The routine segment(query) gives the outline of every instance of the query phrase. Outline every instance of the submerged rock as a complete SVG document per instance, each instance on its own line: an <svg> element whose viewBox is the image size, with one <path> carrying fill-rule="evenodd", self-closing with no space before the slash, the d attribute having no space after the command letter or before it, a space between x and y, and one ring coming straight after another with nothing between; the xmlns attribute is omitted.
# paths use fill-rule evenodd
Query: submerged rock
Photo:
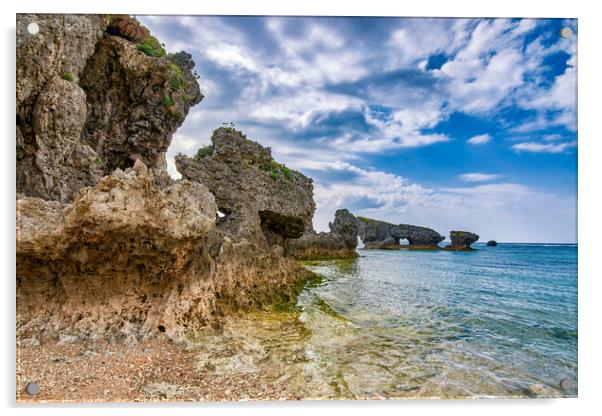
<svg viewBox="0 0 602 416"><path fill-rule="evenodd" d="M475 242L479 239L478 235L470 232L464 231L451 231L450 234L451 244L445 247L446 250L471 250L470 245Z"/></svg>
<svg viewBox="0 0 602 416"><path fill-rule="evenodd" d="M430 228L405 224L393 224L386 222L363 217L358 217L359 223L359 236L365 244L365 248L370 249L396 249L400 248L400 240L407 239L409 248L438 248L438 244L446 238Z"/></svg>
<svg viewBox="0 0 602 416"><path fill-rule="evenodd" d="M358 227L358 220L346 209L340 209L336 211L334 221L329 224L330 232L326 233L325 232L317 233L312 229L308 231L299 239L286 239L284 247L286 256L293 257L300 260L306 260L332 258L350 258L359 256L356 250L357 245Z"/></svg>

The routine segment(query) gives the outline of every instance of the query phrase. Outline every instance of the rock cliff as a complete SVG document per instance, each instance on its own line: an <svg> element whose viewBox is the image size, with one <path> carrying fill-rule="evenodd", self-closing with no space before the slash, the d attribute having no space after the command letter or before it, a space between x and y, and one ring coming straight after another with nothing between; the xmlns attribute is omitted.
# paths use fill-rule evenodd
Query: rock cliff
<svg viewBox="0 0 602 416"><path fill-rule="evenodd" d="M405 224L393 224L386 222L363 217L358 217L359 223L359 235L365 245L365 248L380 248L395 249L400 248L400 239L407 239L409 248L438 248L438 244L446 238L430 228Z"/></svg>
<svg viewBox="0 0 602 416"><path fill-rule="evenodd" d="M358 256L357 249L359 227L358 226L358 220L346 209L340 209L336 211L334 221L329 224L330 232L326 233L325 232L317 233L312 229L305 232L301 238L297 239L286 239L284 247L286 256L292 257L301 260L306 260L336 258L352 258Z"/></svg>
<svg viewBox="0 0 602 416"><path fill-rule="evenodd" d="M172 136L190 109L202 99L190 55L183 52L167 56L160 43L142 25L127 16L61 15L17 15L17 337L34 338L42 342L103 337L130 342L164 331L173 340L181 340L208 326L219 326L224 313L293 300L303 280L315 277L283 254L283 239L299 237L310 224L314 209L311 180L273 161L271 152L234 131L220 128L214 136L213 155L202 161L180 160L185 179L174 181L166 175L165 154ZM31 22L39 24L40 34L30 36L25 27ZM218 209L228 215L219 219Z"/></svg>
<svg viewBox="0 0 602 416"><path fill-rule="evenodd" d="M119 341L133 342L158 332L166 332L172 339L179 340L208 325L219 325L220 318L227 311L259 306L275 300L286 300L294 295L296 280L307 276L294 262L283 259L280 250L259 250L250 243L226 238L215 228L217 207L214 197L204 185L186 180L176 181L163 190L156 185L152 172L140 161L136 161L134 167L123 171L119 169L101 179L95 188L82 188L72 204L27 197L17 201L17 333L19 338L39 338L42 342L70 337L81 339L103 337Z"/></svg>
<svg viewBox="0 0 602 416"><path fill-rule="evenodd" d="M198 103L202 97L187 54L165 55L125 39L105 32L112 19L107 15L86 15L18 14L17 19L16 151L17 157L17 192L23 195L64 202L71 201L82 186L94 186L102 177L117 168L126 169L140 158L154 173L155 180L164 187L169 182L164 155L174 132L183 121L190 107ZM38 34L28 34L27 24L36 22L40 29Z"/></svg>

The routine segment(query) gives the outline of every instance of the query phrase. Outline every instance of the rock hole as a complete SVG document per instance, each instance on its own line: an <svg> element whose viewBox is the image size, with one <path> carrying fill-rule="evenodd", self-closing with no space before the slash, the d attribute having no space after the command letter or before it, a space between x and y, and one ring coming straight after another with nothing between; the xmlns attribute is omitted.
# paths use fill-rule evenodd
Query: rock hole
<svg viewBox="0 0 602 416"><path fill-rule="evenodd" d="M218 207L216 218L216 225L220 225L225 223L228 219L231 213L231 210L222 207Z"/></svg>
<svg viewBox="0 0 602 416"><path fill-rule="evenodd" d="M160 324L157 328L159 332L165 332L166 330L165 326L161 325Z"/></svg>

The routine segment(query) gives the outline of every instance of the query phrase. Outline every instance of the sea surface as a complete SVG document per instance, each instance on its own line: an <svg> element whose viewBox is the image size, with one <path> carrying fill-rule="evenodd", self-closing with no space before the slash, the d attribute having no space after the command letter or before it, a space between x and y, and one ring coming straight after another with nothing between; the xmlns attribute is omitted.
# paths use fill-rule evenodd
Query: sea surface
<svg viewBox="0 0 602 416"><path fill-rule="evenodd" d="M263 313L231 323L223 334L215 338L198 365L209 365L218 372L250 372L298 391L301 398L453 398L476 397L573 397L577 395L577 245L501 244L494 248L476 243L472 252L358 250L361 256L355 260L305 263L307 268L325 277L321 284L303 290L293 311L280 313ZM568 390L559 387L562 379L571 381ZM228 348L227 354L220 354L220 348Z"/></svg>

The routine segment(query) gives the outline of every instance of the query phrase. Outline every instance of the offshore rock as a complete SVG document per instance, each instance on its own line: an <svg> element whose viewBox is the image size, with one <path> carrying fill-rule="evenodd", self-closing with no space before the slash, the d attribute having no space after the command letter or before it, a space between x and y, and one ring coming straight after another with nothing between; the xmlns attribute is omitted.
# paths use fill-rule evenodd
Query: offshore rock
<svg viewBox="0 0 602 416"><path fill-rule="evenodd" d="M309 274L291 260L283 259L281 247L258 252L252 244L244 241L237 242L223 236L215 227L217 207L214 197L204 185L184 180L176 181L164 190L157 188L152 173L138 160L132 168L104 177L95 187L82 189L72 204L27 197L17 200L17 335L19 339L36 338L43 342L75 338L80 340L102 338L129 343L163 331L172 339L181 340L208 326L219 326L221 317L227 312L292 298L296 292L295 282Z"/></svg>
<svg viewBox="0 0 602 416"><path fill-rule="evenodd" d="M284 248L285 250L285 255L300 260L304 260L338 258L351 258L359 256L356 249L358 243L357 238L359 229L357 219L346 209L338 209L335 214L335 218L333 222L329 224L330 232L316 233L313 229L308 231L299 239L286 239Z"/></svg>
<svg viewBox="0 0 602 416"><path fill-rule="evenodd" d="M487 246L493 247L497 246L498 243L494 240L490 240L487 242Z"/></svg>
<svg viewBox="0 0 602 416"><path fill-rule="evenodd" d="M446 250L471 250L473 249L469 246L480 238L478 235L470 232L464 231L451 231L450 234L451 244L445 247Z"/></svg>
<svg viewBox="0 0 602 416"><path fill-rule="evenodd" d="M295 171L289 169L273 160L270 149L248 139L242 133L231 128L221 128L213 131L212 146L204 157L190 158L183 155L176 156L176 166L183 178L206 185L215 196L219 211L226 216L219 221L219 228L230 237L239 240L243 238L261 247L268 245L284 245L284 238L299 238L310 225L315 208L312 180Z"/></svg>
<svg viewBox="0 0 602 416"><path fill-rule="evenodd" d="M399 242L403 239L408 239L408 247L413 248L438 248L438 244L446 238L430 228L405 224L393 224L386 222L363 217L358 217L359 223L359 236L365 244L365 248L370 249L395 249L402 248Z"/></svg>

